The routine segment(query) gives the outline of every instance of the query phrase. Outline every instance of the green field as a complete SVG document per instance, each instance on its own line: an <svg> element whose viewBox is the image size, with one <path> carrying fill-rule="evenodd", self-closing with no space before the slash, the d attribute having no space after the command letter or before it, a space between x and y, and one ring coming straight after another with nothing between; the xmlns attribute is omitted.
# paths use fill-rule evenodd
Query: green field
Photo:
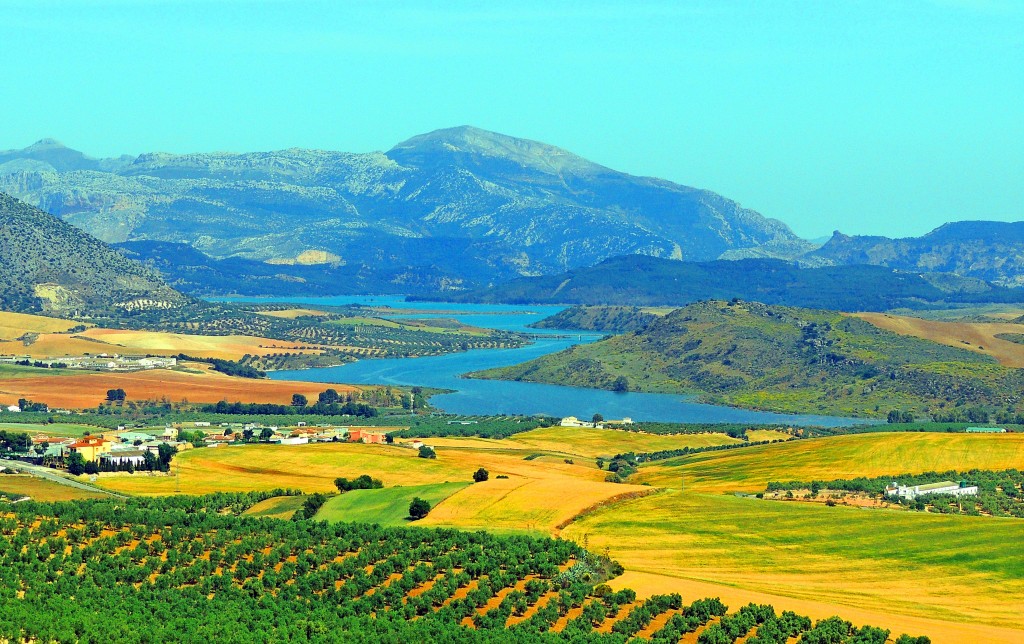
<svg viewBox="0 0 1024 644"><path fill-rule="evenodd" d="M418 486L394 487L372 490L354 490L330 499L316 514L315 519L333 522L361 522L376 523L386 526L398 526L409 525L408 512L409 504L415 496L425 499L433 506L471 484L469 483L457 482Z"/></svg>
<svg viewBox="0 0 1024 644"><path fill-rule="evenodd" d="M23 432L31 434L42 434L52 436L77 437L82 436L85 432L96 433L101 433L105 430L99 427L86 425L57 423L53 424L31 423L22 424L20 423L0 423L0 430Z"/></svg>

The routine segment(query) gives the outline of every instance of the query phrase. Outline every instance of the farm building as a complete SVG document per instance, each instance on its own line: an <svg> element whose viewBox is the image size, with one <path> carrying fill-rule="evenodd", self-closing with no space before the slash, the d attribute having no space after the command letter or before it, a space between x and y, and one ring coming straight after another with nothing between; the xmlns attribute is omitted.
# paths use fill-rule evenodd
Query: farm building
<svg viewBox="0 0 1024 644"><path fill-rule="evenodd" d="M100 461L114 465L131 464L137 466L145 462L145 456L146 452L141 450L123 450L104 453L99 456Z"/></svg>
<svg viewBox="0 0 1024 644"><path fill-rule="evenodd" d="M306 436L295 436L289 437L281 438L279 442L282 445L303 445L309 443L309 438Z"/></svg>
<svg viewBox="0 0 1024 644"><path fill-rule="evenodd" d="M5 409L9 412L16 413L20 413L21 411L20 407L16 405L10 405Z"/></svg>
<svg viewBox="0 0 1024 644"><path fill-rule="evenodd" d="M363 429L365 428L353 428L348 432L350 442L357 442L377 444L382 444L386 442L386 431Z"/></svg>
<svg viewBox="0 0 1024 644"><path fill-rule="evenodd" d="M1006 429L998 427L969 427L964 430L968 433L1006 433Z"/></svg>
<svg viewBox="0 0 1024 644"><path fill-rule="evenodd" d="M102 437L97 437L87 436L68 446L70 451L80 453L86 461L96 461L100 455L111 451L111 444Z"/></svg>
<svg viewBox="0 0 1024 644"><path fill-rule="evenodd" d="M885 488L886 496L896 496L909 500L922 496L934 494L942 494L958 496L978 495L978 486L969 485L964 481L957 482L947 481L913 486L903 486L895 482Z"/></svg>

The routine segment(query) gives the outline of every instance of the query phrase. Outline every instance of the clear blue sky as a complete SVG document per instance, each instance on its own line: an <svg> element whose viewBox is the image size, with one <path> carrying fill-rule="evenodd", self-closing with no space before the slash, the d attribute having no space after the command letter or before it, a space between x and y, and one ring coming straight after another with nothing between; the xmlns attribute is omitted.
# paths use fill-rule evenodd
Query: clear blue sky
<svg viewBox="0 0 1024 644"><path fill-rule="evenodd" d="M463 123L551 143L616 169L711 189L788 224L807 238L827 235L834 229L861 234L917 235L951 219L1024 220L1024 2L1004 0L693 2L326 2L158 0L0 0L0 149L23 147L47 135L96 156L155 151L265 150L297 146L356 151L381 150L418 133Z"/></svg>

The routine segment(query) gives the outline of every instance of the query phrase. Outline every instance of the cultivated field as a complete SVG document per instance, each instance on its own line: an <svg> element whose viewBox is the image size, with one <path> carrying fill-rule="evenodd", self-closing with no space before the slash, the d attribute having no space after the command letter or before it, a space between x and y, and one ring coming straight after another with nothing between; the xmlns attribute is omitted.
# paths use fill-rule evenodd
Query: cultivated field
<svg viewBox="0 0 1024 644"><path fill-rule="evenodd" d="M945 322L905 316L898 316L881 313L859 313L857 316L880 328L904 335L910 335L947 345L970 350L992 356L1004 366L1019 368L1024 366L1024 345L995 337L998 334L1024 334L1024 325L1005 322Z"/></svg>
<svg viewBox="0 0 1024 644"><path fill-rule="evenodd" d="M89 425L71 424L33 424L11 423L0 423L0 430L20 432L24 432L35 435L39 435L63 437L81 437L85 432L95 433L106 432L107 430L94 426Z"/></svg>
<svg viewBox="0 0 1024 644"><path fill-rule="evenodd" d="M67 486L44 479L22 474L0 474L0 493L18 497L23 496L29 496L34 500L43 502L62 501L81 499L104 498L106 495Z"/></svg>
<svg viewBox="0 0 1024 644"><path fill-rule="evenodd" d="M613 586L634 587L643 594L682 592L685 600L718 595L735 607L754 600L820 618L838 614L857 622L928 635L937 643L1013 641L1024 627L1019 598L1024 592L1024 561L1018 556L1024 525L1020 520L942 515L770 501L732 495L733 491L758 492L771 480L872 476L901 471L1021 467L1024 463L1024 434L982 435L934 433L878 433L796 441L699 454L643 466L635 479L654 487L605 483L590 454L626 452L651 439L700 440L708 435L657 437L615 431L545 428L503 439L427 439L437 447L438 459L419 459L413 450L399 446L344 444L297 446L245 446L188 451L174 459L174 476L100 477L99 483L113 490L146 495L291 488L332 493L334 477L369 474L384 481L385 490L353 491L329 501L320 518L404 525L409 500L415 495L431 500L435 508L418 525L562 535L601 553L605 549L628 570ZM288 517L301 503L301 497L268 500L250 511L258 516ZM471 484L472 474L480 466L490 471L489 481ZM574 447L583 455L570 464L563 455Z"/></svg>
<svg viewBox="0 0 1024 644"><path fill-rule="evenodd" d="M355 391L353 387L329 384L235 378L209 371L198 373L164 370L152 370L132 373L81 372L41 375L0 380L0 404L14 404L20 397L47 403L50 407L67 408L82 408L95 407L104 400L108 389L123 388L131 400L158 400L166 397L173 401L205 402L214 403L221 400L285 404L290 404L292 393L299 393L315 400L319 393L330 387L340 392Z"/></svg>
<svg viewBox="0 0 1024 644"><path fill-rule="evenodd" d="M292 342L240 335L208 336L144 331L92 328L80 333L70 334L43 333L27 347L22 341L0 342L0 354L30 355L34 357L58 357L62 356L104 353L141 353L157 355L176 355L180 353L201 357L237 360L246 354L259 355L288 352L292 353L303 352L302 345Z"/></svg>
<svg viewBox="0 0 1024 644"><path fill-rule="evenodd" d="M851 615L848 606L873 613L857 618L884 626L928 634L936 641L965 641L939 637L952 632L946 621L993 626L1000 628L1024 629L1019 599L1024 591L1024 563L1018 554L1024 528L1020 521L875 510L776 502L699 492L696 488L668 491L601 510L567 527L563 536L580 541L586 536L591 549L607 549L629 570L657 576L645 586L628 577L616 582L657 593L656 577L667 577L666 584L678 588L680 579L701 584L700 595L731 596L733 606L741 600L730 589L770 595L774 605L823 617L834 614ZM936 620L932 625L898 626L891 614Z"/></svg>
<svg viewBox="0 0 1024 644"><path fill-rule="evenodd" d="M80 323L64 319L10 312L0 311L0 340L6 341L16 339L28 333L62 333L80 324Z"/></svg>
<svg viewBox="0 0 1024 644"><path fill-rule="evenodd" d="M316 520L377 523L386 526L405 526L410 524L408 509L411 501L417 497L424 499L434 507L472 483L466 482L457 482L418 486L406 486L367 490L354 490L330 499L315 516Z"/></svg>
<svg viewBox="0 0 1024 644"><path fill-rule="evenodd" d="M701 447L737 443L742 442L723 433L662 435L606 429L557 427L547 427L516 434L506 439L460 438L431 438L423 440L431 445L480 449L524 450L535 452L549 452L557 455L574 456L587 458L608 457L627 452L645 452L693 447Z"/></svg>
<svg viewBox="0 0 1024 644"><path fill-rule="evenodd" d="M983 469L995 470L1024 467L1024 434L872 433L782 443L718 452L709 452L658 462L642 468L637 480L659 486L678 488L681 480L687 487L694 486L702 491L725 492L758 492L764 490L769 481L822 480L932 471Z"/></svg>
<svg viewBox="0 0 1024 644"><path fill-rule="evenodd" d="M273 518L286 520L291 519L292 515L301 507L306 497L301 496L291 496L273 497L260 502L247 509L243 514L255 517Z"/></svg>
<svg viewBox="0 0 1024 644"><path fill-rule="evenodd" d="M468 486L443 500L421 524L480 529L518 530L552 534L560 525L586 509L624 493L647 492L651 488L603 482L605 473L589 465L524 460L523 452L505 453L495 450L438 449L438 459L420 459L413 450L395 446L327 443L302 446L253 445L188 451L175 457L170 476L100 477L98 484L111 490L141 495L194 494L222 491L272 490L278 488L298 489L308 493L336 491L333 481L338 477L354 478L364 473L382 479L387 489L397 486L435 486L446 483L459 484L472 482L472 473L481 466L488 470L491 478L487 482Z"/></svg>

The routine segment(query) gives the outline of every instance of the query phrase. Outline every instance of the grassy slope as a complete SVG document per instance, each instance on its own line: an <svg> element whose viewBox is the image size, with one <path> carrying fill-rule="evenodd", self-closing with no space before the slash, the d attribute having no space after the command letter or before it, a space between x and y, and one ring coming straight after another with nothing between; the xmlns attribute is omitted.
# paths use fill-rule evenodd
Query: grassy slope
<svg viewBox="0 0 1024 644"><path fill-rule="evenodd" d="M375 490L355 490L330 499L315 516L316 520L378 523L387 526L400 526L409 525L408 509L411 501L416 497L426 499L433 507L470 484L466 482L456 482L420 486L394 487Z"/></svg>
<svg viewBox="0 0 1024 644"><path fill-rule="evenodd" d="M894 407L922 412L966 400L974 404L1020 403L1019 390L1024 384L1024 373L998 365L992 357L878 329L865 321L839 313L745 303L731 307L719 301L690 305L653 322L646 330L576 347L525 363L475 374L482 377L558 383L612 389L617 378L625 377L631 390L641 391L703 394L706 399L740 406L790 412L883 416Z"/></svg>

